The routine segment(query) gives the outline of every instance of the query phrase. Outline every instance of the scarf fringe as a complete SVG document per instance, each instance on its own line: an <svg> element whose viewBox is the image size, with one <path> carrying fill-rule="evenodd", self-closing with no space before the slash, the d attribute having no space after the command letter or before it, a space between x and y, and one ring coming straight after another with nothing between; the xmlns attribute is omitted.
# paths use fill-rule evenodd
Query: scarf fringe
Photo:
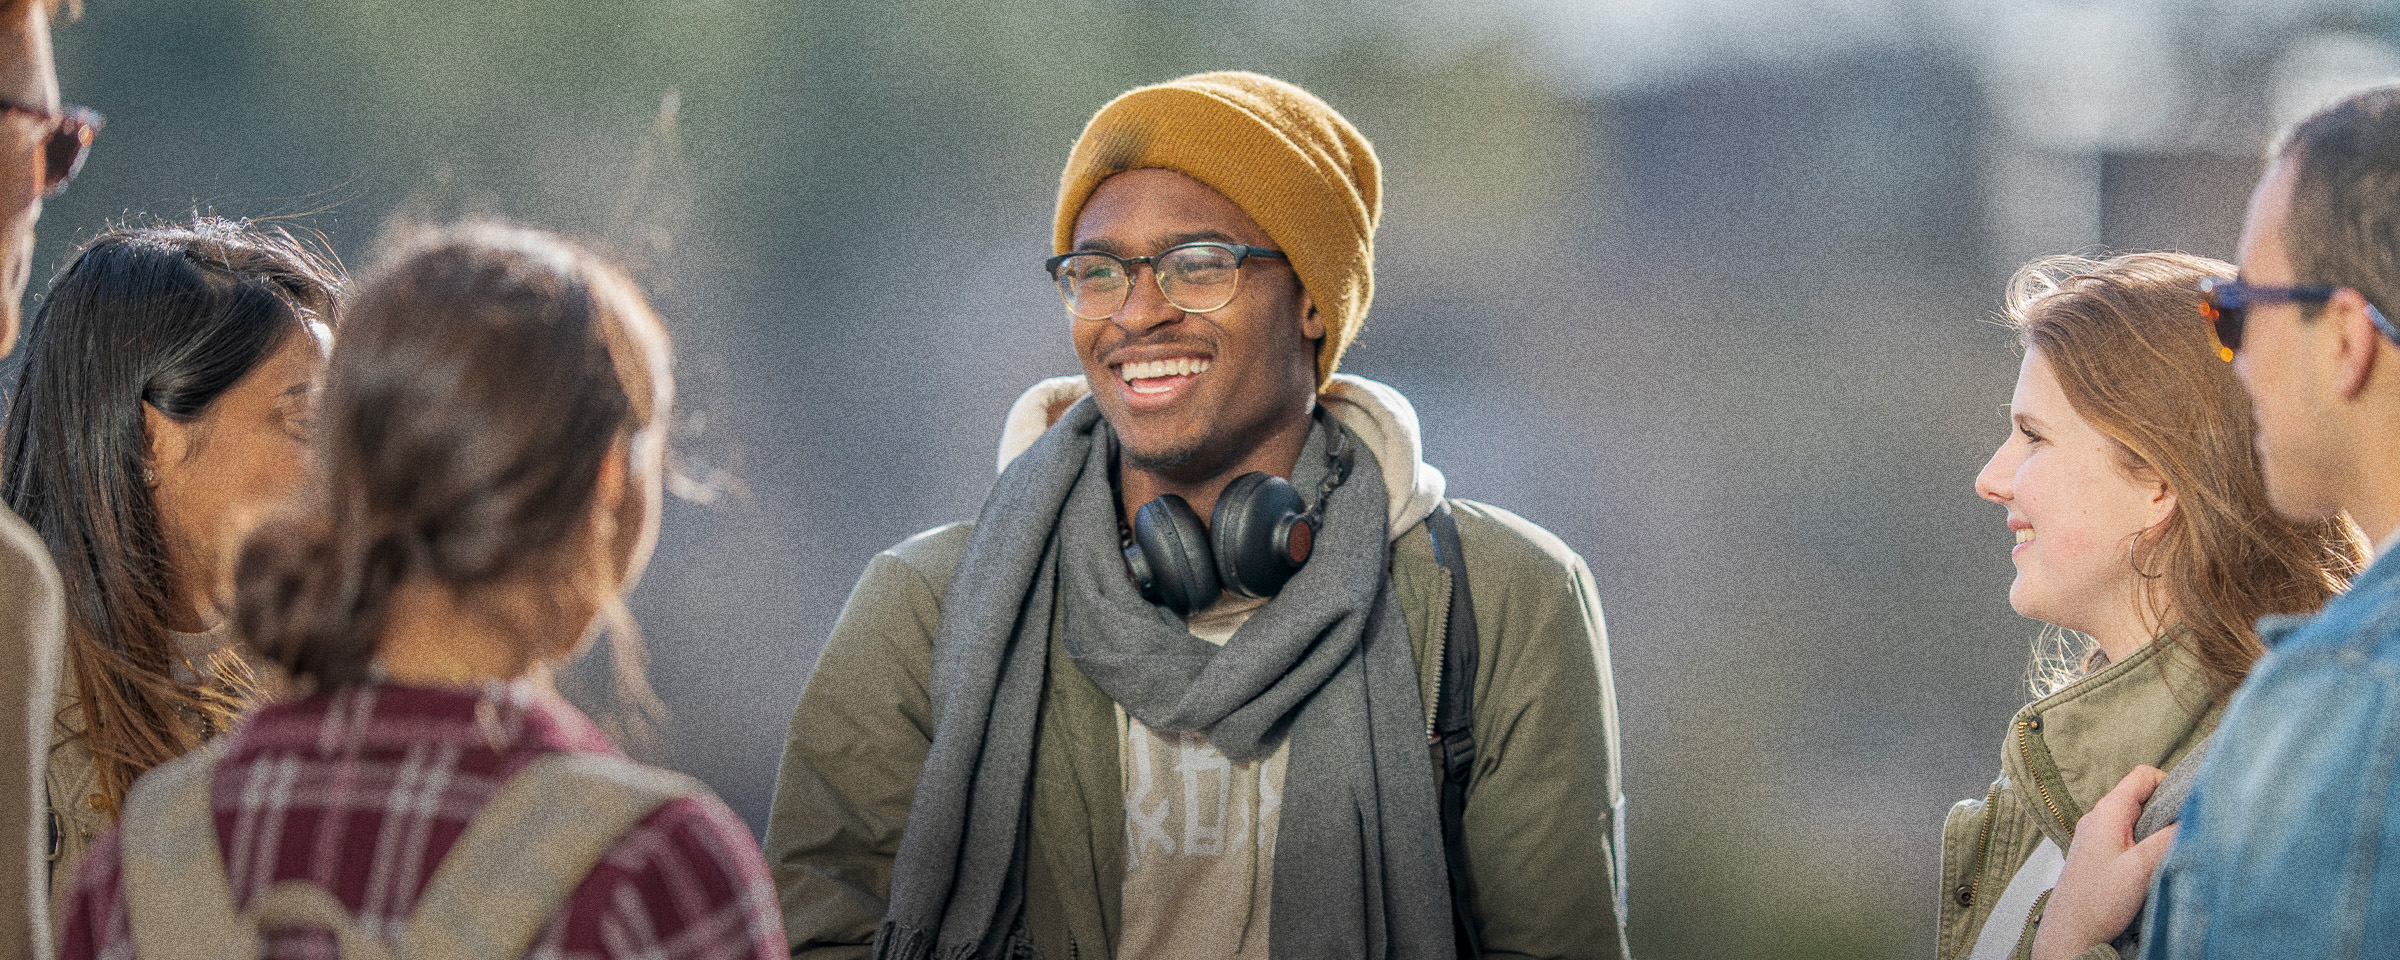
<svg viewBox="0 0 2400 960"><path fill-rule="evenodd" d="M879 924L873 943L873 960L975 960L976 944L961 944L945 949L939 948L936 934L932 931L886 919ZM1008 936L998 960L1042 960L1042 954L1032 943L1027 931L1020 926Z"/></svg>

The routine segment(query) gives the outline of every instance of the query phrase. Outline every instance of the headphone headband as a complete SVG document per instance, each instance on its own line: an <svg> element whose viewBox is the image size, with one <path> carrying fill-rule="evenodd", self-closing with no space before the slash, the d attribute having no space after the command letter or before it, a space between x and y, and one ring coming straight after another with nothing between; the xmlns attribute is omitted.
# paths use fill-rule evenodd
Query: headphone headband
<svg viewBox="0 0 2400 960"><path fill-rule="evenodd" d="M1328 436L1326 447L1327 473L1319 485L1315 498L1303 515L1313 524L1320 524L1326 502L1333 490L1346 481L1353 464L1353 455L1348 446L1346 432L1322 403L1317 403L1311 416L1326 429Z"/></svg>

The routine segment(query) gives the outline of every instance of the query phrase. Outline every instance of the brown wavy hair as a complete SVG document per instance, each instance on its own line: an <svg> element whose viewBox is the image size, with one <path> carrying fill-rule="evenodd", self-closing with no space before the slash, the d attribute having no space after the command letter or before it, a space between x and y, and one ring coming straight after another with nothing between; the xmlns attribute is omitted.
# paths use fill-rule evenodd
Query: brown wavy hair
<svg viewBox="0 0 2400 960"><path fill-rule="evenodd" d="M631 279L602 258L546 232L481 222L437 230L413 230L361 281L329 363L316 437L324 484L320 506L250 540L237 567L234 621L248 645L318 691L369 682L399 587L430 585L470 603L524 583L553 585L596 600L616 642L619 694L655 704L640 676L641 656L603 547L632 531L600 505L598 483L606 459L660 440L672 392L668 335ZM556 632L523 628L520 669L570 652L539 647L535 638ZM485 610L517 628L565 608L563 599L540 610Z"/></svg>
<svg viewBox="0 0 2400 960"><path fill-rule="evenodd" d="M2167 627L2157 641L2201 668L2220 697L2236 686L2263 652L2253 625L2261 615L2313 611L2344 588L2365 557L2363 538L2347 519L2304 523L2283 519L2271 508L2253 441L2255 429L2249 400L2228 366L2216 356L2210 331L2198 312L2197 284L2205 277L2232 278L2235 269L2225 262L2178 253L2136 253L2100 260L2069 256L2039 260L2021 269L2011 281L2003 322L2018 332L2020 347L2043 355L2075 411L2111 440L2127 475L2161 481L2177 495L2173 511L2129 550L2128 559L2140 577L2145 611ZM2104 662L2096 645L2080 643L2066 657L2036 658L2035 694L2054 692Z"/></svg>
<svg viewBox="0 0 2400 960"><path fill-rule="evenodd" d="M227 728L258 694L258 680L236 656L190 664L172 638L172 624L191 620L205 598L183 596L165 550L165 519L150 484L145 406L177 422L192 422L293 337L307 337L306 323L334 321L343 275L333 258L279 227L201 217L188 224L115 228L89 240L52 281L28 330L24 366L1 433L0 498L40 533L59 567L65 593L72 702L59 719L93 754L98 792L92 806L112 814L136 776Z"/></svg>

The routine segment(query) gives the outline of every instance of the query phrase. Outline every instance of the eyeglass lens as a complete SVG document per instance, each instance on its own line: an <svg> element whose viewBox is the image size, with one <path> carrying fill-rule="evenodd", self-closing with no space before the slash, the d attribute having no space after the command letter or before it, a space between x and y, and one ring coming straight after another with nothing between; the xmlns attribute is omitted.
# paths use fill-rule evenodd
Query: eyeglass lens
<svg viewBox="0 0 2400 960"><path fill-rule="evenodd" d="M1232 300L1238 286L1238 269L1241 258L1231 251L1213 246L1190 246L1171 249L1155 258L1135 258L1131 261L1100 253L1082 253L1063 258L1055 274L1062 297L1072 313L1084 319L1101 319L1121 311L1129 298L1135 265L1148 259L1162 294L1171 305L1188 313L1206 313L1220 309Z"/></svg>
<svg viewBox="0 0 2400 960"><path fill-rule="evenodd" d="M79 108L71 108L47 137L44 147L44 188L46 196L54 196L63 190L83 165L98 128L93 116Z"/></svg>
<svg viewBox="0 0 2400 960"><path fill-rule="evenodd" d="M2246 319L2246 307L2229 291L2218 290L2207 293L2203 302L2203 313L2211 319L2215 336L2224 353L2228 355L2239 348Z"/></svg>

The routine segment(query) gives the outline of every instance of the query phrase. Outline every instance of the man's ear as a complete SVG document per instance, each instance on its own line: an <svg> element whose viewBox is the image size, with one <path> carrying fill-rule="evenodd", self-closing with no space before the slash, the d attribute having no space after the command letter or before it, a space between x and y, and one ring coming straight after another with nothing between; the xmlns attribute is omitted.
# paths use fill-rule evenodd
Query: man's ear
<svg viewBox="0 0 2400 960"><path fill-rule="evenodd" d="M1313 300L1306 291L1301 290L1299 304L1301 320L1301 331L1305 339L1322 341L1326 335L1325 325Z"/></svg>
<svg viewBox="0 0 2400 960"><path fill-rule="evenodd" d="M2368 317L2369 303L2358 291L2345 287L2337 290L2326 306L2323 321L2333 324L2335 356L2332 383L2337 395L2344 400L2356 400L2365 390L2378 362L2391 363L2394 357L2384 349L2394 346Z"/></svg>

